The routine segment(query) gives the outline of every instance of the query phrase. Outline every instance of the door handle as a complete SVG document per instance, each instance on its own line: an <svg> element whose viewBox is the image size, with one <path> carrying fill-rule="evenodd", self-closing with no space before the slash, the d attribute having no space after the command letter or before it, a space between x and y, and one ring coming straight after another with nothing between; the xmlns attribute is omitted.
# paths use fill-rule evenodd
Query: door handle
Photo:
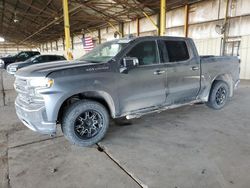
<svg viewBox="0 0 250 188"><path fill-rule="evenodd" d="M199 70L199 67L198 66L194 66L190 68L192 69L191 70L195 71Z"/></svg>
<svg viewBox="0 0 250 188"><path fill-rule="evenodd" d="M165 73L165 71L163 70L156 70L154 73L154 75L160 75Z"/></svg>

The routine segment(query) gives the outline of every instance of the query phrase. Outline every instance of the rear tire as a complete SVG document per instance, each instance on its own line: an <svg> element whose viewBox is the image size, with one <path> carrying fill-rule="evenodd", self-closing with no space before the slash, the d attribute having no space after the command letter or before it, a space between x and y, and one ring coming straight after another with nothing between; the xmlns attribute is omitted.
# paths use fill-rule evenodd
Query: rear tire
<svg viewBox="0 0 250 188"><path fill-rule="evenodd" d="M215 83L213 84L210 92L209 101L206 103L208 107L218 110L223 108L226 104L227 101L229 97L229 90L230 92L228 85L223 81L215 81Z"/></svg>
<svg viewBox="0 0 250 188"><path fill-rule="evenodd" d="M71 143L76 145L86 147L84 146L89 146L95 144L101 140L105 135L108 129L109 125L109 116L106 108L101 104L97 102L88 100L83 100L72 104L66 111L63 118L62 123L62 131L64 135Z"/></svg>

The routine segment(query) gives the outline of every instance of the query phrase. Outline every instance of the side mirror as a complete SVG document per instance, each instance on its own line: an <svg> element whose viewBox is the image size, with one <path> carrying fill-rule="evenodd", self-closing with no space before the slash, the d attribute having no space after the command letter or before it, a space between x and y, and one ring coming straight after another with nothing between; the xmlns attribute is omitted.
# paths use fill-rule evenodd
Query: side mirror
<svg viewBox="0 0 250 188"><path fill-rule="evenodd" d="M133 69L133 68L138 66L139 65L139 61L138 58L134 57L125 57L124 59L123 57L122 68L120 70L121 73L128 73L129 70Z"/></svg>
<svg viewBox="0 0 250 188"><path fill-rule="evenodd" d="M35 61L34 59L32 63L38 63L39 62L36 58Z"/></svg>

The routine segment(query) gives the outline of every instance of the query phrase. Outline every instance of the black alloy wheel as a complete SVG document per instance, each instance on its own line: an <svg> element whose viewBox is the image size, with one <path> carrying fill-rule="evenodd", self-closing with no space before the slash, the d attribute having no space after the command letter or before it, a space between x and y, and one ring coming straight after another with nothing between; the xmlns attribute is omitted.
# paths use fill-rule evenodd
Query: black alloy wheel
<svg viewBox="0 0 250 188"><path fill-rule="evenodd" d="M76 135L81 139L86 140L91 138L95 136L99 133L103 126L103 118L101 114L99 112L91 110L87 110L76 118L75 123L74 130Z"/></svg>

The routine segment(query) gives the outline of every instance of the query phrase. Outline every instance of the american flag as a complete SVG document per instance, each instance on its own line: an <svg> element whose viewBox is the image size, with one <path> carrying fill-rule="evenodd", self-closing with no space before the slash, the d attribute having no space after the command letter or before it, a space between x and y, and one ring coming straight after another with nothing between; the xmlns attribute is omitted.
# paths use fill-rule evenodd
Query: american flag
<svg viewBox="0 0 250 188"><path fill-rule="evenodd" d="M81 40L83 41L83 46L85 51L87 52L91 51L94 47L92 38L90 37L85 37Z"/></svg>

